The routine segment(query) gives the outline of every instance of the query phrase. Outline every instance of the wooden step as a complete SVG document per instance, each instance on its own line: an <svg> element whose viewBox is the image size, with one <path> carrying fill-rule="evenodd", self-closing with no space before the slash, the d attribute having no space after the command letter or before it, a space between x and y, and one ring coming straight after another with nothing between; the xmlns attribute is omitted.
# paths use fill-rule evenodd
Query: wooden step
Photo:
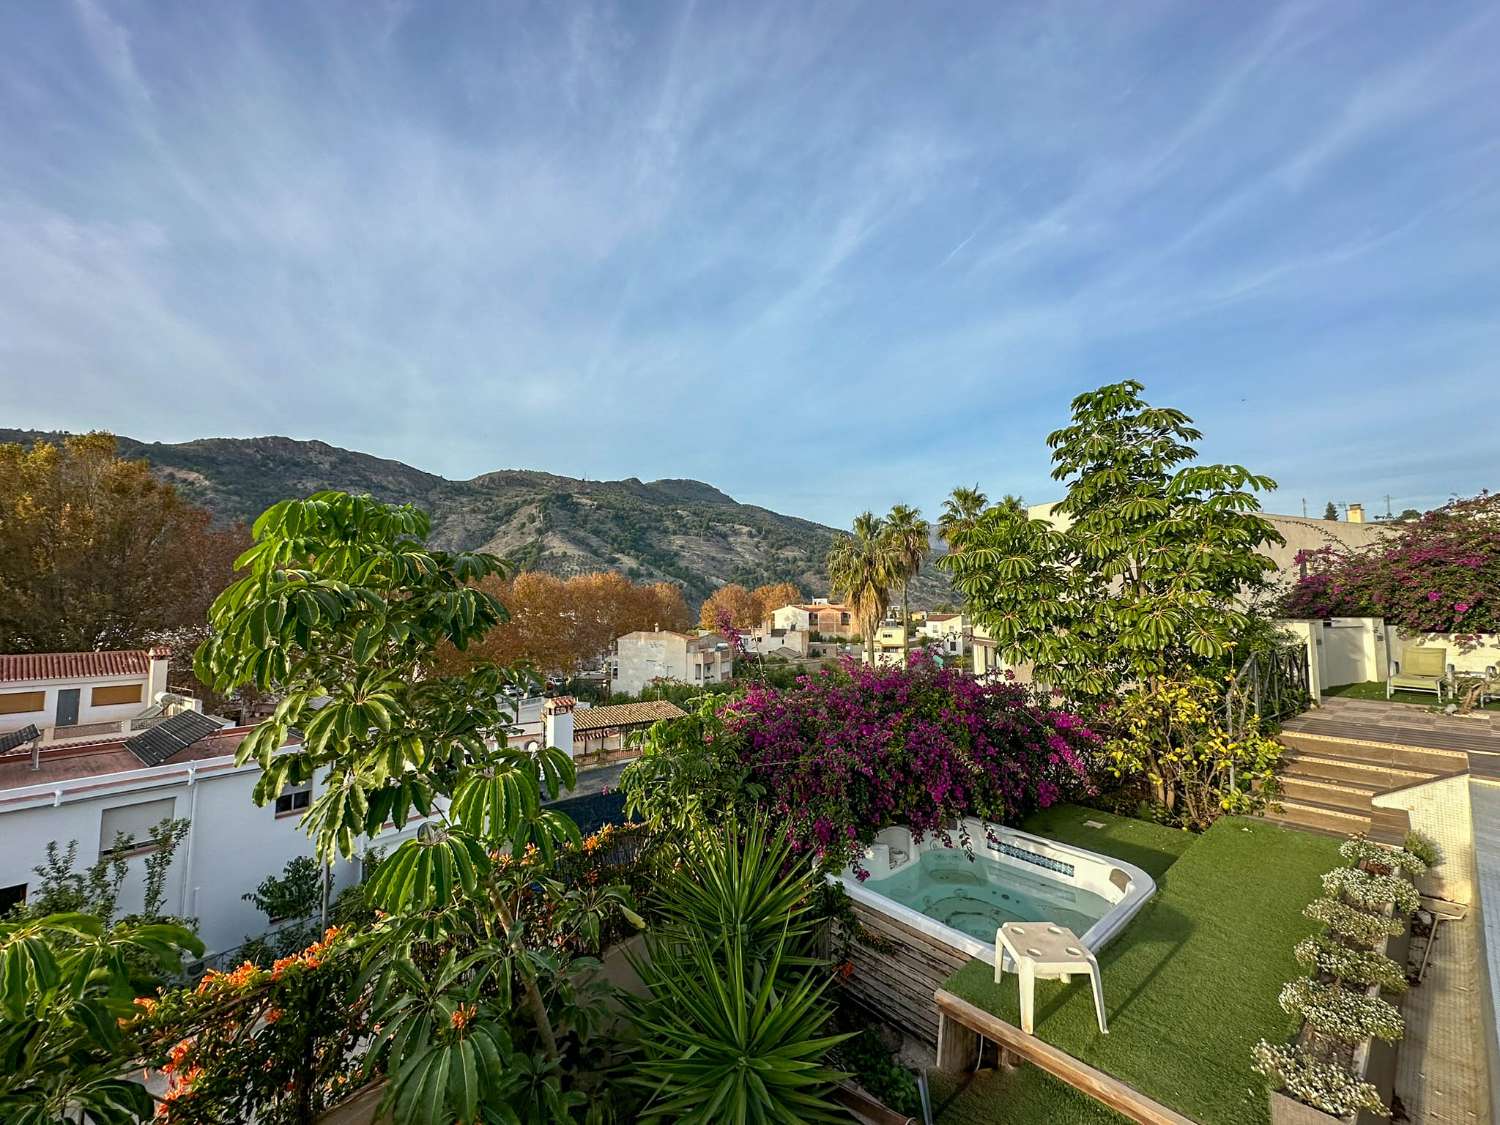
<svg viewBox="0 0 1500 1125"><path fill-rule="evenodd" d="M1295 827L1342 836L1367 833L1371 825L1370 813L1355 811L1313 800L1283 797L1275 802L1275 806L1264 813L1267 819Z"/></svg>
<svg viewBox="0 0 1500 1125"><path fill-rule="evenodd" d="M1398 808L1377 808L1372 808L1369 837L1377 842L1402 847L1411 828L1409 811Z"/></svg>
<svg viewBox="0 0 1500 1125"><path fill-rule="evenodd" d="M1467 769L1467 756L1463 752L1408 745L1360 740L1336 734L1320 732L1310 724L1299 728L1283 730L1278 737L1283 745L1323 757L1330 757L1373 765L1381 765L1431 775L1451 774Z"/></svg>
<svg viewBox="0 0 1500 1125"><path fill-rule="evenodd" d="M1371 811L1371 797L1378 790L1372 786L1357 784L1348 781L1298 773L1290 770L1282 773L1279 780L1282 799L1307 800L1365 814Z"/></svg>
<svg viewBox="0 0 1500 1125"><path fill-rule="evenodd" d="M1359 761L1352 758L1296 749L1282 756L1281 772L1352 782L1378 792L1418 783L1429 779L1435 775L1423 770Z"/></svg>

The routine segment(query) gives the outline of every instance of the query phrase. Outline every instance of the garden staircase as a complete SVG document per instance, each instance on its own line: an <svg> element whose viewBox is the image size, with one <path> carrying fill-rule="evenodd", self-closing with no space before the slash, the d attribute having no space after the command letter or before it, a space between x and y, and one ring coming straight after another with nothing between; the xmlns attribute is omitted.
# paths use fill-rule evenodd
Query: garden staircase
<svg viewBox="0 0 1500 1125"><path fill-rule="evenodd" d="M1288 720L1278 738L1286 749L1280 774L1281 795L1266 817L1299 828L1338 835L1365 834L1378 841L1400 844L1410 827L1405 810L1377 807L1375 797L1441 777L1467 772L1469 762L1463 749L1431 744L1442 740L1423 738L1421 744L1390 722L1390 707L1403 705L1361 704L1354 701L1328 700L1326 705Z"/></svg>

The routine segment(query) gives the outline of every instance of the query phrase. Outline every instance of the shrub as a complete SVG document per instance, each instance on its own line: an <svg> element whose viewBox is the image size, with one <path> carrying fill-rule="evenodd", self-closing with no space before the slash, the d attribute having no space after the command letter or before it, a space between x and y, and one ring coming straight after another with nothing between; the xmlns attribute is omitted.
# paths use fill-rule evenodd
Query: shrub
<svg viewBox="0 0 1500 1125"><path fill-rule="evenodd" d="M1255 812L1275 790L1276 768L1282 753L1280 744L1253 725L1237 738L1222 726L1222 697L1213 682L1200 675L1160 682L1128 693L1110 721L1115 734L1103 745L1105 767L1118 778L1144 778L1167 809L1179 811L1189 827L1206 828L1223 812Z"/></svg>
<svg viewBox="0 0 1500 1125"><path fill-rule="evenodd" d="M1456 500L1400 527L1397 535L1352 552L1329 549L1299 553L1298 561L1307 571L1285 596L1281 609L1287 617L1381 616L1389 623L1420 632L1473 634L1500 630L1500 519L1500 496L1484 493L1474 497Z"/></svg>
<svg viewBox="0 0 1500 1125"><path fill-rule="evenodd" d="M914 653L908 668L870 667L847 662L836 671L801 677L789 691L755 687L722 709L723 731L799 853L811 853L832 868L849 863L880 828L900 822L918 833L941 832L963 815L1007 823L1088 789L1089 766L1099 739L1077 715L1040 704L1025 687L1011 683L982 683L960 669L938 667L925 653Z"/></svg>
<svg viewBox="0 0 1500 1125"><path fill-rule="evenodd" d="M1373 874L1359 868L1335 868L1321 877L1325 894L1341 898L1348 904L1368 911L1379 911L1391 904L1398 915L1410 915L1420 907L1420 897L1414 885L1403 876L1395 874Z"/></svg>
<svg viewBox="0 0 1500 1125"><path fill-rule="evenodd" d="M1371 841L1361 836L1355 836L1340 845L1340 855L1351 864L1366 869L1383 869L1387 871L1399 871L1414 879L1424 874L1428 866L1422 858L1409 850L1394 849Z"/></svg>
<svg viewBox="0 0 1500 1125"><path fill-rule="evenodd" d="M1395 1006L1383 999L1347 989L1337 984L1326 984L1303 978L1289 983L1282 989L1278 1001L1283 1010L1302 1019L1318 1035L1350 1044L1358 1043L1370 1036L1390 1042L1400 1038L1404 1031L1404 1022Z"/></svg>
<svg viewBox="0 0 1500 1125"><path fill-rule="evenodd" d="M1390 1112L1375 1086L1352 1075L1341 1067L1311 1055L1296 1046L1271 1045L1262 1039L1253 1049L1254 1069L1269 1078L1275 1086L1294 1098L1336 1117L1347 1117L1360 1110L1367 1110L1380 1116L1389 1116Z"/></svg>
<svg viewBox="0 0 1500 1125"><path fill-rule="evenodd" d="M867 1027L834 1050L831 1057L836 1064L848 1070L863 1088L889 1108L900 1114L914 1116L920 1112L920 1098L917 1084L910 1069L901 1064L876 1033Z"/></svg>
<svg viewBox="0 0 1500 1125"><path fill-rule="evenodd" d="M1325 897L1314 900L1304 911L1305 916L1323 923L1336 935L1359 946L1374 947L1383 937L1400 935L1405 924L1401 919L1374 914L1349 905L1339 900Z"/></svg>
<svg viewBox="0 0 1500 1125"><path fill-rule="evenodd" d="M1433 838L1413 828L1406 836L1404 842L1404 851L1422 862L1429 869L1436 867L1442 862L1441 848Z"/></svg>
<svg viewBox="0 0 1500 1125"><path fill-rule="evenodd" d="M1334 977L1338 981L1358 985L1379 985L1384 991L1397 992L1405 990L1408 984L1402 968L1392 958L1372 950L1354 949L1325 935L1315 935L1304 939L1294 947L1294 954L1299 963L1311 970Z"/></svg>

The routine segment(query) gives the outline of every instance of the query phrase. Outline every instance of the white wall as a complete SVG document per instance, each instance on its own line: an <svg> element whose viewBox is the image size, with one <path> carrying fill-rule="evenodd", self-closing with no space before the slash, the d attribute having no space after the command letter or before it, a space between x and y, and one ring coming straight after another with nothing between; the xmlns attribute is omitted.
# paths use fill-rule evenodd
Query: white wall
<svg viewBox="0 0 1500 1125"><path fill-rule="evenodd" d="M78 725L121 721L139 715L150 703L147 675L134 676L120 676L70 682L48 681L14 681L0 685L0 694L42 692L44 696L43 708L29 712L0 715L0 731L16 730L33 723L39 728L52 727L55 722L59 691L72 688L80 689ZM93 687L127 686L141 684L141 699L137 702L107 706L93 706L90 701Z"/></svg>
<svg viewBox="0 0 1500 1125"><path fill-rule="evenodd" d="M313 844L299 826L300 813L277 818L273 804L258 808L251 798L260 770L254 765L195 777L191 785L184 776L174 776L162 784L145 784L72 800L64 789L61 803L13 809L0 814L0 886L28 883L34 891L38 880L32 869L43 862L47 843L55 840L64 851L70 839L79 841L75 870L88 868L99 856L101 824L104 810L127 804L173 798L173 817L191 817L190 834L179 844L167 878L164 910L198 918L200 935L210 953L228 949L267 929L266 918L241 895L253 890L267 875L280 873L290 858L313 855ZM144 894L145 856L132 857L118 906L121 915L140 908ZM358 859L334 865L334 894L358 879ZM415 829L415 822L402 833L388 832L376 842L383 846ZM186 767L177 766L170 771L182 775Z"/></svg>
<svg viewBox="0 0 1500 1125"><path fill-rule="evenodd" d="M1448 654L1448 663L1454 666L1459 673L1482 673L1491 667L1500 667L1500 635L1486 634L1471 636L1410 632L1388 626L1386 630L1393 656L1399 656L1401 649L1408 646L1446 647Z"/></svg>

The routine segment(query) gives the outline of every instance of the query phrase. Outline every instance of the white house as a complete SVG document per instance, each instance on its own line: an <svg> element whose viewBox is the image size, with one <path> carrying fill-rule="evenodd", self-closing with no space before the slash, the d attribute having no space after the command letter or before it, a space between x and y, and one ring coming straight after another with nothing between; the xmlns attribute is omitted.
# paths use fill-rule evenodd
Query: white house
<svg viewBox="0 0 1500 1125"><path fill-rule="evenodd" d="M733 653L727 638L716 632L696 636L667 630L634 631L617 639L612 662L612 688L613 692L640 695L653 681L662 680L697 685L727 681L733 674Z"/></svg>
<svg viewBox="0 0 1500 1125"><path fill-rule="evenodd" d="M0 733L36 726L43 744L124 734L130 729L131 721L151 711L167 693L168 648L140 650L0 655Z"/></svg>
<svg viewBox="0 0 1500 1125"><path fill-rule="evenodd" d="M134 742L143 732L108 739L31 747L18 744L0 758L0 913L33 894L49 841L65 851L72 840L78 842L75 870L84 871L102 855L110 854L120 833L133 838L134 844L122 853L129 865L116 912L124 915L140 908L144 894L145 859L151 852L150 829L165 819L186 818L190 824L167 873L165 911L195 918L209 954L229 950L266 929L267 919L241 897L297 856L313 856L313 845L298 821L317 795L317 782L286 790L271 804L257 807L252 796L261 771L255 762L236 767L233 755L251 727L216 728L214 720L196 715L176 741L162 723L145 732L149 743ZM523 700L511 741L522 746L542 741L573 749L572 700ZM423 818L415 816L403 826L390 825L369 843L385 848L415 833ZM361 877L359 859L334 863L331 888L335 894ZM62 675L48 680L48 694L70 690ZM93 661L79 660L70 665L87 674L98 672ZM89 680L73 682L84 700L91 696ZM90 654L65 654L90 658L112 654Z"/></svg>

